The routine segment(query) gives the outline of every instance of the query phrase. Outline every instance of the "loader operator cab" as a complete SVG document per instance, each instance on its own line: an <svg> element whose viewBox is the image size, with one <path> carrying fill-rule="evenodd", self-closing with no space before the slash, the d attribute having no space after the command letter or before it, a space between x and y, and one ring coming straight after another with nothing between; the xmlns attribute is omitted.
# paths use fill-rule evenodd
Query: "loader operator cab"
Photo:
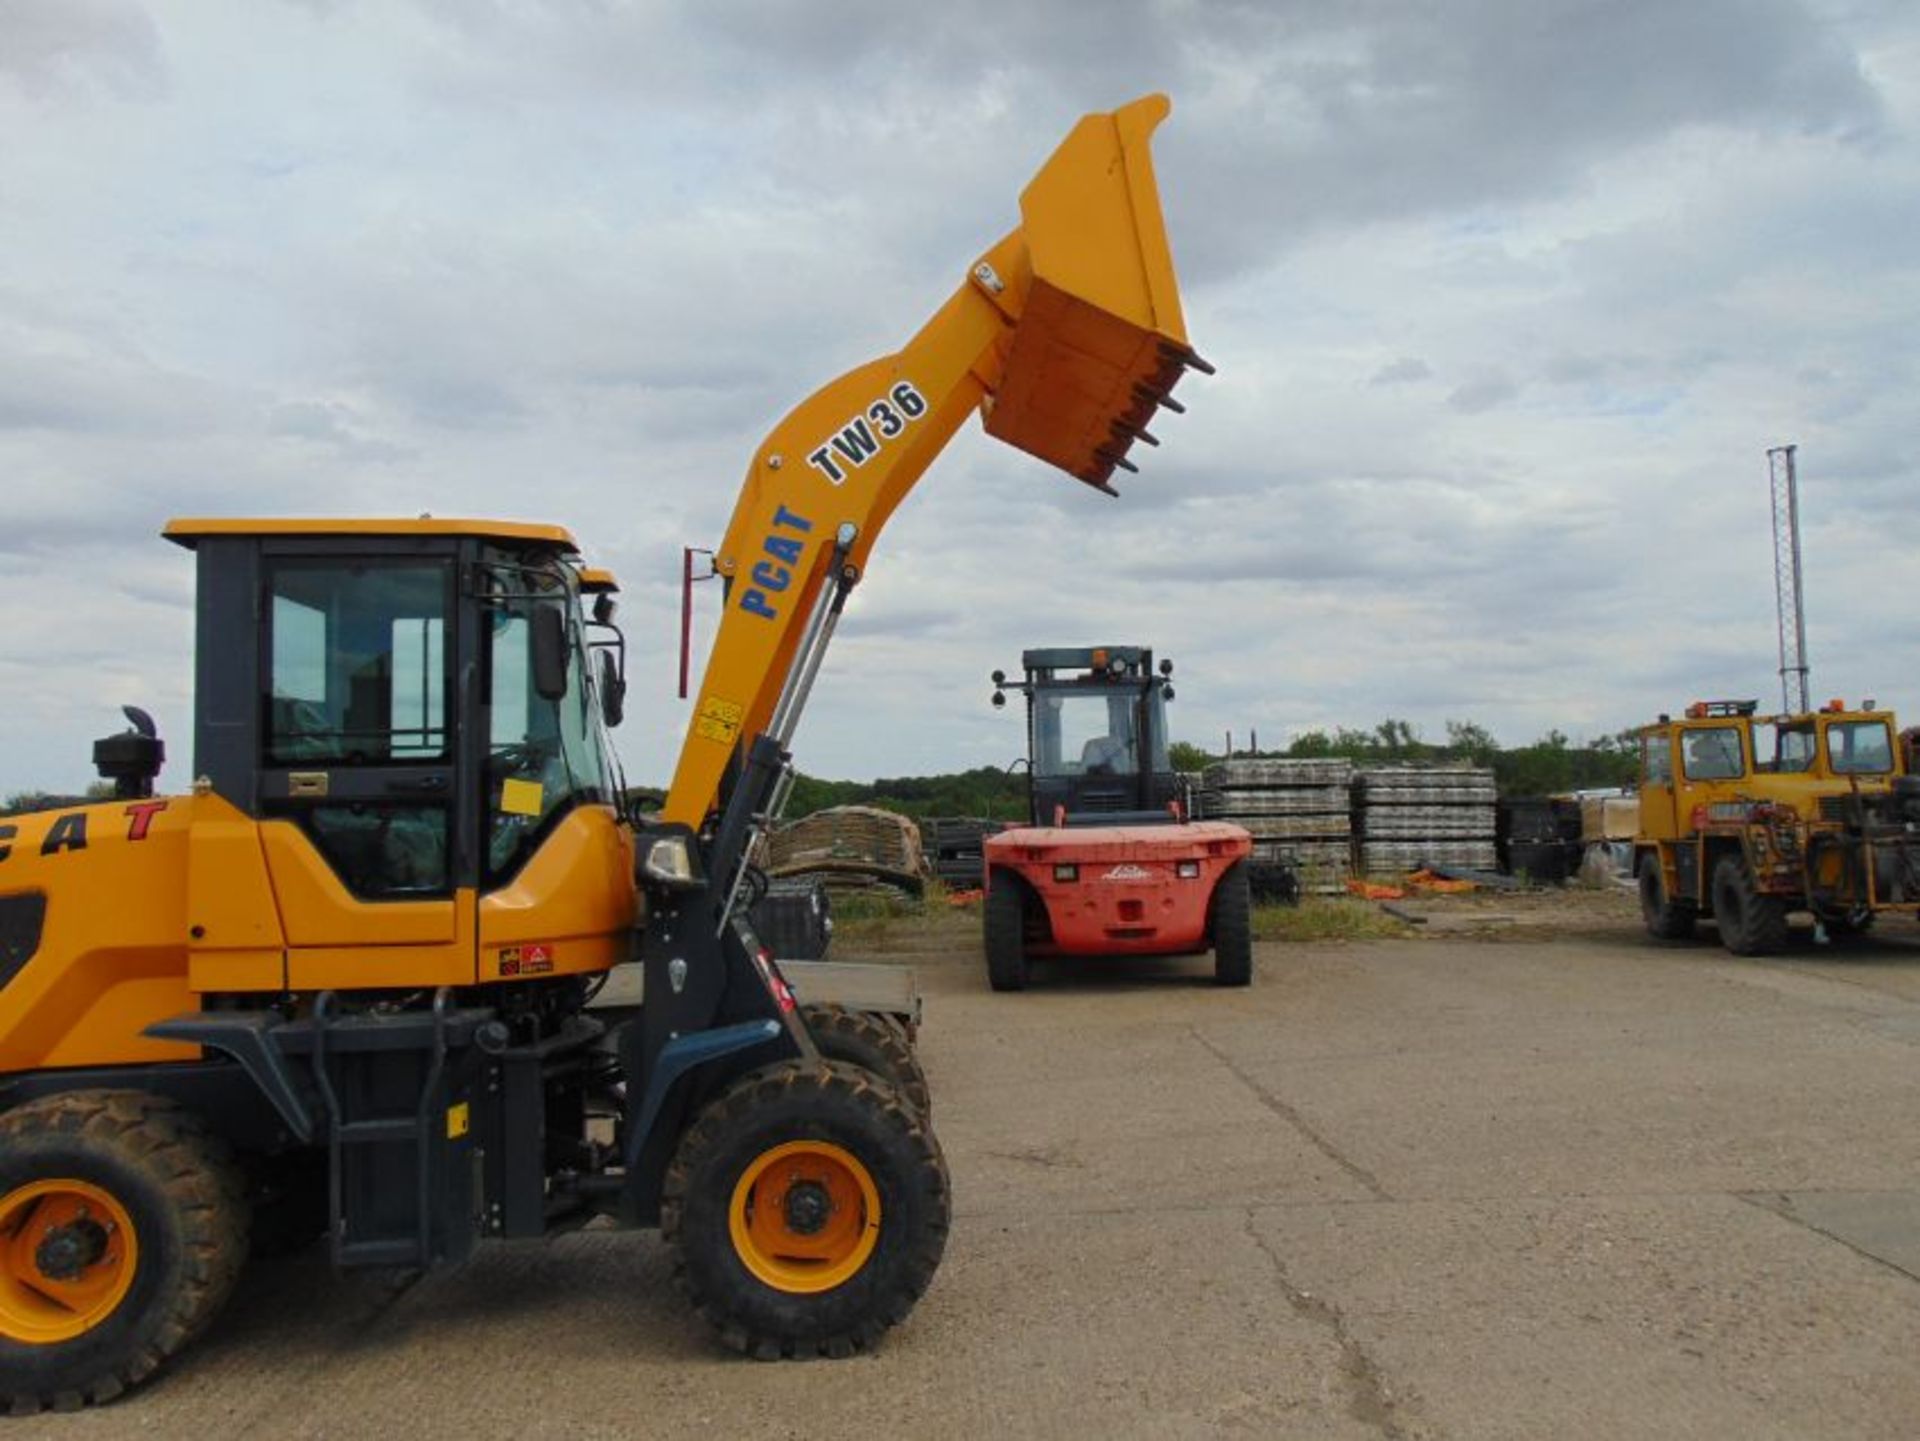
<svg viewBox="0 0 1920 1441"><path fill-rule="evenodd" d="M609 602L584 611L573 541L558 527L427 520L375 522L175 521L166 535L197 552L200 593L195 766L214 791L248 815L294 821L352 896L361 901L421 900L496 889L511 880L565 816L578 807L618 805L620 789L605 732L622 670Z"/></svg>
<svg viewBox="0 0 1920 1441"><path fill-rule="evenodd" d="M1030 814L1035 825L1052 825L1064 813L1067 825L1172 821L1170 806L1180 792L1168 758L1165 702L1172 697L1170 660L1155 670L1150 648L1112 646L1095 648L1056 648L1023 652L1024 681L1011 683L996 671L994 703L1003 706L1008 686L1026 693L1029 709Z"/></svg>

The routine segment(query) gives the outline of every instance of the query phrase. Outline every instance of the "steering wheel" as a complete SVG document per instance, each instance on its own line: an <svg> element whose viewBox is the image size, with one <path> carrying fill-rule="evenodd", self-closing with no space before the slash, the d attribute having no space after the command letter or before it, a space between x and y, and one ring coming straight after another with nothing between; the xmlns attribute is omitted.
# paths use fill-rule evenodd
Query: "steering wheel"
<svg viewBox="0 0 1920 1441"><path fill-rule="evenodd" d="M491 748L488 759L489 773L497 775L536 775L543 772L550 757L548 748L535 742L523 741L496 745Z"/></svg>

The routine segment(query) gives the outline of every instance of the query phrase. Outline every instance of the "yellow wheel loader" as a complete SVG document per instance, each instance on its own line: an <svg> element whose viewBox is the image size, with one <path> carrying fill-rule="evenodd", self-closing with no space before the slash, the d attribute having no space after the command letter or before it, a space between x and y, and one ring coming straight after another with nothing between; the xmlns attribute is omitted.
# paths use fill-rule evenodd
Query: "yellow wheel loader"
<svg viewBox="0 0 1920 1441"><path fill-rule="evenodd" d="M669 794L658 814L629 814L605 732L620 720L626 668L607 575L583 569L574 539L557 526L477 520L177 519L165 530L197 563L197 663L191 788L153 794L165 749L146 716L95 747L114 800L0 818L0 1407L18 1412L99 1402L145 1379L213 1320L250 1251L327 1237L335 1265L421 1268L461 1261L485 1237L540 1237L602 1217L662 1231L688 1299L730 1346L759 1357L851 1354L904 1318L935 1275L949 1230L949 1178L920 1093L850 1026L812 1026L746 918L754 841L785 800L793 733L842 610L885 520L971 411L992 434L1104 490L1196 354L1187 341L1148 148L1167 101L1154 96L1080 122L1021 196L1022 224L978 259L953 295L902 349L835 379L781 420L754 454L717 560L725 608ZM641 968L638 1005L594 1007L595 991L626 962Z"/></svg>

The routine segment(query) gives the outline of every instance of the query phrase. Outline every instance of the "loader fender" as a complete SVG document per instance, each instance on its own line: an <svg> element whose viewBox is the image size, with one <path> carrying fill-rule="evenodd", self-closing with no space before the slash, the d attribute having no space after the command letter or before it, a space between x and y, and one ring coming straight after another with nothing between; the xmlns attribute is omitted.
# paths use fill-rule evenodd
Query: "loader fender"
<svg viewBox="0 0 1920 1441"><path fill-rule="evenodd" d="M197 1045L226 1054L242 1068L285 1123L294 1138L304 1145L313 1141L318 1127L287 1065L285 1057L269 1034L281 1017L271 1012L239 1012L212 1014L196 1012L147 1026L143 1033L157 1039L179 1041Z"/></svg>
<svg viewBox="0 0 1920 1441"><path fill-rule="evenodd" d="M675 1125L687 1112L689 1087L682 1084L720 1062L778 1041L786 1032L780 1020L765 1018L684 1034L666 1043L651 1068L645 1092L636 1103L629 1097L629 1122L623 1152L626 1176L619 1212L628 1224L656 1225L666 1164L676 1144ZM722 1081L739 1070L737 1063L725 1069Z"/></svg>

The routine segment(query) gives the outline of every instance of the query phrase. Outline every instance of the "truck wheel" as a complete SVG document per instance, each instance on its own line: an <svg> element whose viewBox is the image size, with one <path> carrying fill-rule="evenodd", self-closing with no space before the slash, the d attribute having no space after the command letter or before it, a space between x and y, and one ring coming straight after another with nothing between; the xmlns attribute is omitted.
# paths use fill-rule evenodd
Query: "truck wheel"
<svg viewBox="0 0 1920 1441"><path fill-rule="evenodd" d="M1215 957L1214 983L1221 986L1245 987L1252 981L1252 940L1249 878L1244 862L1236 862L1223 873L1210 900L1208 926Z"/></svg>
<svg viewBox="0 0 1920 1441"><path fill-rule="evenodd" d="M999 991L1020 991L1027 987L1029 976L1029 963L1025 948L1025 903L1020 884L1004 877L989 886L984 908L984 938L988 976L992 989Z"/></svg>
<svg viewBox="0 0 1920 1441"><path fill-rule="evenodd" d="M900 1028L879 1016L837 1005L815 1004L801 1007L801 1012L821 1054L830 1060L848 1062L870 1071L893 1084L924 1123L931 1118L931 1095L926 1076L915 1051Z"/></svg>
<svg viewBox="0 0 1920 1441"><path fill-rule="evenodd" d="M1733 854L1722 858L1713 870L1712 895L1714 912L1723 945L1734 955L1755 956L1774 954L1785 948L1788 934L1785 904L1779 898L1759 892L1742 857Z"/></svg>
<svg viewBox="0 0 1920 1441"><path fill-rule="evenodd" d="M676 1278L695 1308L733 1349L767 1360L825 1355L843 1357L873 1346L884 1332L907 1316L939 1266L950 1225L950 1187L945 1161L931 1133L896 1090L856 1067L832 1061L811 1065L796 1061L763 1068L741 1079L705 1108L683 1136L664 1180L660 1230L676 1254Z"/></svg>
<svg viewBox="0 0 1920 1441"><path fill-rule="evenodd" d="M78 1091L31 1102L0 1117L0 1407L18 1414L104 1402L148 1378L210 1322L233 1288L248 1252L248 1215L243 1178L227 1147L188 1113L160 1097L129 1091Z"/></svg>
<svg viewBox="0 0 1920 1441"><path fill-rule="evenodd" d="M1669 899L1659 857L1649 852L1641 860L1637 878L1640 904L1646 929L1653 938L1664 940L1685 940L1694 938L1698 909L1692 902Z"/></svg>

